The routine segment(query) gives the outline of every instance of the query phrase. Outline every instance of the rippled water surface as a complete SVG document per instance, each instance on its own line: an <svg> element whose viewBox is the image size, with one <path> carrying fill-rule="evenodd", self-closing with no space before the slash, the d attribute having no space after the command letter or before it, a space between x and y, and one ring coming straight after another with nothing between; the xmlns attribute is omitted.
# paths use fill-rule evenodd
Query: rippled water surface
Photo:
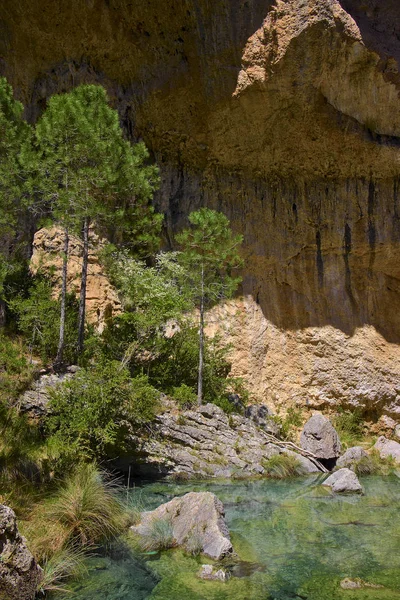
<svg viewBox="0 0 400 600"><path fill-rule="evenodd" d="M321 480L316 478L275 481L270 480L188 484L183 485L162 483L145 485L131 491L145 509L150 509L188 491L212 491L222 500L226 509L226 519L231 532L233 545L242 562L234 570L235 575L226 583L202 581L195 577L201 564L210 561L201 557L193 558L176 549L154 556L143 556L131 546L129 537L107 556L90 559L88 576L73 586L74 598L80 600L288 600L296 599L321 600L400 600L400 479L396 476L362 478L365 496L332 496L319 485ZM339 583L344 577L357 578L384 587L342 591Z"/></svg>

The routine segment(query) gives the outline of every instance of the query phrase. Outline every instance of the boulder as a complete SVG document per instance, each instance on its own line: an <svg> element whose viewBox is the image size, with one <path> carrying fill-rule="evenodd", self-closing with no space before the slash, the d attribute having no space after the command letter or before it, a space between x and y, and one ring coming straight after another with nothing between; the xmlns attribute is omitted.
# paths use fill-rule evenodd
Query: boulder
<svg viewBox="0 0 400 600"><path fill-rule="evenodd" d="M42 570L37 564L33 556L27 547L25 539L21 536L18 530L15 514L12 509L4 505L0 505L0 600L34 600L43 574Z"/></svg>
<svg viewBox="0 0 400 600"><path fill-rule="evenodd" d="M400 443L393 440L388 439L383 436L380 436L374 446L374 448L378 451L381 458L387 458L391 456L398 463L400 463Z"/></svg>
<svg viewBox="0 0 400 600"><path fill-rule="evenodd" d="M191 492L176 498L152 511L142 512L140 524L130 528L142 537L144 544L150 538L155 523L162 521L170 523L172 535L169 546L181 546L190 553L195 549L215 560L219 559L233 551L228 529L224 519L224 508L222 502L213 494L209 492Z"/></svg>
<svg viewBox="0 0 400 600"><path fill-rule="evenodd" d="M323 483L323 485L331 488L334 493L362 493L363 491L362 487L355 473L347 468L342 468L335 472L330 475Z"/></svg>
<svg viewBox="0 0 400 600"><path fill-rule="evenodd" d="M356 446L348 449L337 461L336 465L339 467L345 467L353 470L354 466L357 462L363 458L367 458L368 456L367 452L360 446Z"/></svg>
<svg viewBox="0 0 400 600"><path fill-rule="evenodd" d="M340 456L341 448L340 440L336 431L329 419L320 413L316 413L310 418L305 425L301 434L300 443L302 448L314 454L318 459L331 460Z"/></svg>

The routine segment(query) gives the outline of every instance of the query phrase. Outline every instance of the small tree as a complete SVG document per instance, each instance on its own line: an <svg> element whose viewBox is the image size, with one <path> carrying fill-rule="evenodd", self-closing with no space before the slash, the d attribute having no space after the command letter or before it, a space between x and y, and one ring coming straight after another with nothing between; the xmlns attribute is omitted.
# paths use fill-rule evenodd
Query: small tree
<svg viewBox="0 0 400 600"><path fill-rule="evenodd" d="M244 238L240 235L235 235L231 232L229 219L223 214L207 208L202 208L188 216L192 226L176 236L176 240L180 246L182 251L179 255L180 262L185 268L189 276L189 288L194 304L199 311L199 351L198 374L198 389L197 393L198 405L203 402L204 338L205 311L218 301L232 297L242 278L232 275L232 270L241 266L242 262L238 250Z"/></svg>
<svg viewBox="0 0 400 600"><path fill-rule="evenodd" d="M75 232L82 236L83 248L77 347L78 353L82 351L84 339L86 289L88 262L90 226L93 220L97 223L128 222L130 216L138 216L140 206L147 220L152 220L155 229L160 223L160 218L155 216L148 204L158 180L156 167L144 165L148 152L143 144L132 146L123 136L117 112L109 106L106 91L101 86L82 85L68 93L52 97L42 117L36 127L37 174L36 185L44 201L44 208L50 211L55 221L63 227L64 237L59 345L55 365L62 365L63 359L69 244L70 233Z"/></svg>
<svg viewBox="0 0 400 600"><path fill-rule="evenodd" d="M189 298L184 295L182 283L187 277L186 271L178 262L178 254L173 252L156 254L154 266L148 266L142 261L135 259L126 251L111 254L107 259L108 272L111 277L112 281L119 291L124 311L121 315L117 316L103 336L109 352L114 353L114 358L118 358L124 366L128 365L134 357L152 355L156 352L157 344L164 338L165 327L169 321L178 321L184 312L189 310L192 306Z"/></svg>

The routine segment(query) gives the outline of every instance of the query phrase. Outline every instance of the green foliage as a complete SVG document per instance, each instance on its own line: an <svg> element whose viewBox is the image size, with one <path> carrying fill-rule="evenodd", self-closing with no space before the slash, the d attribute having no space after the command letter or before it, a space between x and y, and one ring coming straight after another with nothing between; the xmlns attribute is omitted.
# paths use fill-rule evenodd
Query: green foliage
<svg viewBox="0 0 400 600"><path fill-rule="evenodd" d="M33 376L33 370L31 366L28 362L25 355L25 349L21 341L17 339L12 340L4 334L0 332L0 402L6 402L10 403L18 397L31 383Z"/></svg>
<svg viewBox="0 0 400 600"><path fill-rule="evenodd" d="M26 416L22 414L15 408L9 407L0 401L0 481L4 484L12 482L22 481L26 479L36 480L40 477L42 469L42 456L43 440L37 425L30 422Z"/></svg>
<svg viewBox="0 0 400 600"><path fill-rule="evenodd" d="M305 471L300 461L294 455L283 453L274 455L263 463L263 466L265 470L265 474L269 477L279 479L304 475Z"/></svg>
<svg viewBox="0 0 400 600"><path fill-rule="evenodd" d="M186 229L176 236L176 240L182 251L178 256L178 260L186 269L188 273L188 283L190 292L196 306L200 307L202 297L206 307L224 298L230 298L237 288L241 280L240 276L232 276L232 270L241 266L242 261L237 251L244 238L240 235L233 235L230 228L230 222L225 215L207 208L202 208L189 215L190 228Z"/></svg>
<svg viewBox="0 0 400 600"><path fill-rule="evenodd" d="M171 522L167 519L157 518L153 518L148 525L146 533L141 539L141 547L146 551L162 550L170 548L174 545L173 528Z"/></svg>
<svg viewBox="0 0 400 600"><path fill-rule="evenodd" d="M182 287L180 283L185 274L184 270L177 262L175 253L163 253L156 256L154 267L149 267L143 262L131 258L127 252L108 254L106 263L112 280L119 291L125 312L116 318L108 327L103 336L105 343L108 347L107 352L109 356L122 361L126 364L143 361L143 351L154 353L161 338L164 337L166 324L170 321L179 319L184 311L190 308L190 304L182 293Z"/></svg>
<svg viewBox="0 0 400 600"><path fill-rule="evenodd" d="M339 408L334 418L334 425L344 448L350 447L356 444L363 436L363 418L362 413L358 408L351 411Z"/></svg>
<svg viewBox="0 0 400 600"><path fill-rule="evenodd" d="M53 289L50 281L40 275L33 278L27 297L22 295L8 302L9 307L16 316L19 330L25 337L30 349L31 353L37 353L45 364L56 356L58 342L60 315L60 300L53 299ZM65 346L64 353L67 360L70 364L74 361L76 349L76 329L78 314L78 306L74 294L67 294Z"/></svg>
<svg viewBox="0 0 400 600"><path fill-rule="evenodd" d="M302 426L303 422L302 414L301 409L294 407L289 407L286 414L284 418L281 418L278 416L273 417L281 429L281 437L287 440L291 440L295 437L294 433L297 428Z"/></svg>
<svg viewBox="0 0 400 600"><path fill-rule="evenodd" d="M53 453L58 468L84 460L103 459L118 455L124 448L128 424L142 425L153 418L159 401L159 393L149 384L146 376L142 375L132 379L128 371L117 362L104 360L91 367L80 370L74 378L63 384L54 393L51 403L52 414L47 421L47 428L50 435L49 444L49 451Z"/></svg>
<svg viewBox="0 0 400 600"><path fill-rule="evenodd" d="M22 205L21 201L24 191L24 172L21 163L21 145L31 138L31 128L24 120L22 116L23 110L22 104L13 99L13 90L4 77L0 77L0 245L2 249L0 253L0 299L4 298L4 289L3 285L6 277L12 267L10 263L11 257L8 248L11 241L15 244L14 237L17 224L22 212Z"/></svg>
<svg viewBox="0 0 400 600"><path fill-rule="evenodd" d="M174 387L172 390L172 395L173 399L177 402L180 407L186 409L190 408L196 404L197 398L196 394L193 389L185 384L182 384L178 387Z"/></svg>
<svg viewBox="0 0 400 600"><path fill-rule="evenodd" d="M171 337L163 337L160 341L157 354L151 357L147 365L147 370L150 382L156 387L173 396L175 389L184 385L191 389L195 394L198 372L198 329L189 323L182 324L180 331L175 332ZM233 408L227 398L228 394L237 392L244 395L241 379L229 378L231 365L228 359L229 347L222 346L219 337L215 337L207 340L205 346L203 384L203 397L205 402L220 403L230 413Z"/></svg>
<svg viewBox="0 0 400 600"><path fill-rule="evenodd" d="M158 182L157 168L143 164L149 155L143 143L133 146L123 137L117 112L110 107L105 89L95 85L81 85L68 93L51 97L44 113L36 125L34 149L26 145L24 157L31 168L31 192L39 192L43 200L43 208L49 208L55 219L66 228L79 230L84 217L95 217L96 221L103 217L117 220L120 224L126 220L126 211L134 210L141 201L148 203Z"/></svg>

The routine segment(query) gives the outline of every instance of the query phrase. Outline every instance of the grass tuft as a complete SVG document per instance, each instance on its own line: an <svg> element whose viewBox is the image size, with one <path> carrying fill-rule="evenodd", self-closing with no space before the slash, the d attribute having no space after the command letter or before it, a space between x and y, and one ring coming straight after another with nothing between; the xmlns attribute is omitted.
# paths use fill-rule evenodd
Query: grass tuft
<svg viewBox="0 0 400 600"><path fill-rule="evenodd" d="M174 545L173 527L169 519L153 518L149 524L146 534L141 541L142 550L147 551L162 550L170 548Z"/></svg>
<svg viewBox="0 0 400 600"><path fill-rule="evenodd" d="M294 456L282 453L273 456L262 464L266 475L272 478L280 479L304 475L304 468L300 461Z"/></svg>
<svg viewBox="0 0 400 600"><path fill-rule="evenodd" d="M43 594L51 592L68 592L63 586L70 577L77 578L82 577L86 571L83 560L88 555L81 550L71 546L63 549L57 552L44 564L43 573L43 578L37 591Z"/></svg>

